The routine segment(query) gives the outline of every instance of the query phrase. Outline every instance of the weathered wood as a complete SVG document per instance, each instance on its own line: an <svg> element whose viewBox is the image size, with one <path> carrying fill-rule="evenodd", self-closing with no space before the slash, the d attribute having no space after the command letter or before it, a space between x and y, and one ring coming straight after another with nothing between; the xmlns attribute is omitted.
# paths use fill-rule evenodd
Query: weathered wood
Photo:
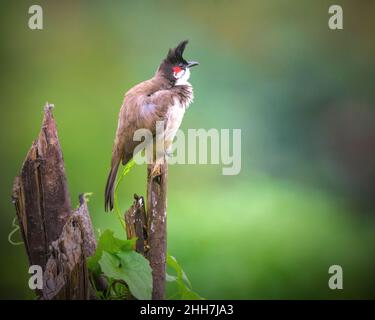
<svg viewBox="0 0 375 320"><path fill-rule="evenodd" d="M152 269L153 285L152 300L163 300L165 295L166 263L167 237L167 186L168 168L166 162L161 165L160 175L151 178L151 172L153 172L153 165L148 165L147 184L147 213L146 215L143 197L135 195L133 205L129 208L125 214L126 230L128 240L137 236L136 251L144 255L149 261Z"/></svg>
<svg viewBox="0 0 375 320"><path fill-rule="evenodd" d="M43 278L44 282L42 293L42 298L50 300L53 299L63 299L86 300L90 298L90 288L88 272L86 264L86 258L94 253L96 248L96 242L93 236L91 221L89 215L87 204L83 196L80 196L80 207L74 211L72 215L67 221L59 238L51 243L50 250L50 257L47 262Z"/></svg>
<svg viewBox="0 0 375 320"><path fill-rule="evenodd" d="M29 259L30 265L35 265L46 266L49 244L60 236L61 232L71 213L71 208L65 173L63 158L60 146L58 139L56 125L51 110L53 106L47 103L44 110L44 117L41 130L38 139L33 142L32 146L27 155L22 168L21 173L15 180L12 197L15 204L17 215L21 227L21 231Z"/></svg>
<svg viewBox="0 0 375 320"><path fill-rule="evenodd" d="M96 243L87 205L84 196L80 196L80 205L77 209L72 211L65 173L62 153L57 134L57 129L52 113L52 105L47 103L44 110L44 117L41 130L37 140L33 142L22 167L20 175L15 178L12 197L16 210L22 236L28 256L30 265L40 265L44 271L43 284L43 289L35 291L40 299L89 299L89 287L88 272L86 264L86 258L95 252Z"/></svg>
<svg viewBox="0 0 375 320"><path fill-rule="evenodd" d="M166 261L167 239L167 188L168 166L166 161L161 164L160 175L155 177L151 177L151 173L153 172L153 165L148 165L147 198L147 209L148 243L149 249L147 253L147 257L151 264L153 279L153 285L152 300L162 300L165 296Z"/></svg>
<svg viewBox="0 0 375 320"><path fill-rule="evenodd" d="M131 239L135 237L137 238L136 242L136 246L135 248L138 253L144 254L148 247L147 242L148 238L147 231L147 223L145 207L144 198L134 194L134 200L133 204L127 211L124 216L126 224L126 230L127 238Z"/></svg>
<svg viewBox="0 0 375 320"><path fill-rule="evenodd" d="M153 283L152 288L152 300L163 300L165 296L166 268L167 252L167 194L168 172L168 164L164 156L163 161L155 161L156 159L160 160L155 152L154 157L154 163L147 165L147 194L146 209L145 211L144 199L135 194L133 204L124 214L126 234L128 239L137 238L135 250L145 256L148 260L151 266ZM156 149L154 144L154 151Z"/></svg>

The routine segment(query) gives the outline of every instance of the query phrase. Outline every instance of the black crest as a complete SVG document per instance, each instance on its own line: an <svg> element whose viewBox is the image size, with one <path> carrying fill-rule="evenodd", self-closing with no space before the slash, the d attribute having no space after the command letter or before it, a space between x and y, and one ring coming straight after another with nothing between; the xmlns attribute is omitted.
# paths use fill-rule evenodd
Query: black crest
<svg viewBox="0 0 375 320"><path fill-rule="evenodd" d="M181 64L185 65L189 64L187 62L183 57L183 53L188 42L188 40L186 40L179 43L176 48L172 49L170 49L167 56L165 60L172 64L172 65L176 65Z"/></svg>

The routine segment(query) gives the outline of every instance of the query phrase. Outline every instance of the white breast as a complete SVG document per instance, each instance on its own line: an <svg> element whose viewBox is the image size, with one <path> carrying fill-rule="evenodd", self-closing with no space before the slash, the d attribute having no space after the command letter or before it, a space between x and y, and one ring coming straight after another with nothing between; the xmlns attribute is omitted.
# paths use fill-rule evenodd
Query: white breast
<svg viewBox="0 0 375 320"><path fill-rule="evenodd" d="M185 111L185 106L181 105L178 100L179 99L175 99L174 103L170 108L168 114L165 132L165 147L168 148L172 143L177 131L179 128L181 124Z"/></svg>

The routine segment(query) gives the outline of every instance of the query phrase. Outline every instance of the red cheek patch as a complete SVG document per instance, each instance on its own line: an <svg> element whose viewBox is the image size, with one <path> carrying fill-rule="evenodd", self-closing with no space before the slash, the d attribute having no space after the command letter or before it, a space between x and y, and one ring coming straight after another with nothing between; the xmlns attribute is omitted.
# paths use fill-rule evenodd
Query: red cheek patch
<svg viewBox="0 0 375 320"><path fill-rule="evenodd" d="M177 67L173 67L173 72L177 74L178 73L182 71L182 69L180 67L176 66Z"/></svg>

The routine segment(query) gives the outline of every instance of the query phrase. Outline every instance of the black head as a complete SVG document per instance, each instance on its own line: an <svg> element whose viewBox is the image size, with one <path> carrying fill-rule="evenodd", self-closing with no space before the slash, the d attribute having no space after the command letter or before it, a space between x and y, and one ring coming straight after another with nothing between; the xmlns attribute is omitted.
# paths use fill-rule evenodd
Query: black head
<svg viewBox="0 0 375 320"><path fill-rule="evenodd" d="M164 77L168 78L172 82L176 81L183 76L188 69L199 64L198 62L194 61L187 61L183 58L183 54L186 46L188 42L187 40L181 42L173 49L169 49L167 56L162 62L159 67L158 72L162 73Z"/></svg>

